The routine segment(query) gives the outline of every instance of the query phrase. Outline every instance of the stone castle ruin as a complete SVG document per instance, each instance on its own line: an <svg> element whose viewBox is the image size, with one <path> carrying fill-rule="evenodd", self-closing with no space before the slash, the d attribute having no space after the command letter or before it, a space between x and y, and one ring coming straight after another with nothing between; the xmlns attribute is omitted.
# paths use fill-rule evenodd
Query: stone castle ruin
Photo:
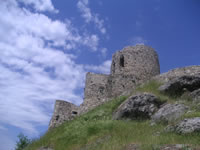
<svg viewBox="0 0 200 150"><path fill-rule="evenodd" d="M84 100L82 104L78 107L71 103L65 101L57 100L55 104L54 113L50 122L49 129L57 126L68 120L72 120L76 116L84 113L101 104L105 102L121 95L126 95L130 93L136 86L146 81L159 74L160 74L160 67L157 53L155 52L153 48L147 46L141 45L137 45L133 46L126 47L122 50L115 53L112 57L111 71L110 75L99 74L91 73L87 73L86 77L86 81L84 93Z"/></svg>

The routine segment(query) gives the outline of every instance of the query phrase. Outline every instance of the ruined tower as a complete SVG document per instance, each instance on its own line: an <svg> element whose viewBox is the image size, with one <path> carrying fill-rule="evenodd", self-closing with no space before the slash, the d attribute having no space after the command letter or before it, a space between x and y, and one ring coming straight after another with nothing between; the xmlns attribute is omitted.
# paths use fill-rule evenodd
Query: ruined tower
<svg viewBox="0 0 200 150"><path fill-rule="evenodd" d="M137 78L141 80L149 79L150 78L160 73L160 67L158 58L157 54L154 50L153 48L147 46L141 45L135 45L137 46L132 46L126 47L122 50L121 51L117 51L114 55L113 53L111 69L111 75L133 75Z"/></svg>
<svg viewBox="0 0 200 150"><path fill-rule="evenodd" d="M126 47L122 50L116 52L112 57L111 71L110 75L99 74L91 73L87 73L86 78L84 93L84 100L82 104L78 107L70 103L61 101L56 101L54 113L50 123L50 128L58 125L67 120L71 120L76 115L84 113L101 104L118 96L122 95L126 95L133 91L136 86L150 79L154 76L160 74L160 67L157 53L151 47L142 45L132 46Z"/></svg>
<svg viewBox="0 0 200 150"><path fill-rule="evenodd" d="M147 46L141 45L132 46L126 47L122 50L117 52L112 56L111 73L110 75L97 74L91 73L86 74L86 82L84 95L85 95L83 104L81 106L81 112L84 112L106 101L123 94L125 95L129 93L139 84L148 80L154 76L160 74L160 67L157 53L155 52L153 48Z"/></svg>

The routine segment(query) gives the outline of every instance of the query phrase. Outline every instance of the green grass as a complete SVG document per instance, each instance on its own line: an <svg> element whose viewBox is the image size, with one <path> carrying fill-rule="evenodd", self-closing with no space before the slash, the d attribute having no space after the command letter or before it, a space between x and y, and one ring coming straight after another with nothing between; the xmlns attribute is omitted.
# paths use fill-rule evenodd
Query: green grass
<svg viewBox="0 0 200 150"><path fill-rule="evenodd" d="M137 144L141 145L141 148L145 150L156 149L156 146L167 144L184 144L199 145L200 138L200 134L181 135L173 133L169 133L163 132L166 126L161 124L150 126L150 121L128 121L112 120L112 116L113 112L127 97L123 96L112 100L106 103L71 121L66 122L60 126L49 131L43 136L39 139L31 144L26 150L36 150L40 147L51 147L55 150L124 150L124 146L125 147L130 144ZM173 102L177 99L172 99L158 92L157 90L160 85L161 84L154 81L151 81L146 84L136 89L136 92L149 92L154 94L158 96L161 100L166 101ZM196 116L200 115L199 111L189 114L185 117Z"/></svg>
<svg viewBox="0 0 200 150"><path fill-rule="evenodd" d="M162 84L154 80L151 80L146 83L142 85L135 89L133 93L142 92L148 92L153 94L157 96L161 101L165 101L172 102L176 101L177 99L169 97L168 96L163 94L158 91L158 89Z"/></svg>

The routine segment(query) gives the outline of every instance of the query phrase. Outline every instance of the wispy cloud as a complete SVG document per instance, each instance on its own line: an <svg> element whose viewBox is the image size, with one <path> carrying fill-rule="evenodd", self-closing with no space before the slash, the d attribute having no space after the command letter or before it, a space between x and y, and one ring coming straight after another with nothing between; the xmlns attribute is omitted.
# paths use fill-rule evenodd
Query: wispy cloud
<svg viewBox="0 0 200 150"><path fill-rule="evenodd" d="M130 41L130 44L133 45L145 45L147 43L147 39L146 41L143 37L139 36L137 36L133 37Z"/></svg>
<svg viewBox="0 0 200 150"><path fill-rule="evenodd" d="M5 123L25 130L29 133L37 133L36 126L43 125L47 125L50 119L55 99L63 99L78 104L82 103L82 97L75 92L84 86L84 79L86 70L83 65L76 64L74 58L77 56L67 53L66 49L74 49L80 46L86 46L93 50L98 50L99 38L96 34L81 34L78 29L73 26L70 20L66 20L65 22L58 20L53 20L44 14L36 12L39 11L56 11L50 0L33 1L15 0L9 0L7 1L2 1L0 7L0 14L4 14L0 16L0 34L5 36L0 36L0 49L1 53L0 58L0 86L1 90L0 99L0 127L3 131ZM38 11L32 12L26 8L26 5L30 5ZM25 7L21 8L18 4L19 1L25 4ZM61 46L63 50L59 50Z"/></svg>
<svg viewBox="0 0 200 150"><path fill-rule="evenodd" d="M16 1L22 2L26 5L32 5L35 10L38 11L46 11L58 13L58 10L54 8L53 4L52 4L51 0L18 0Z"/></svg>
<svg viewBox="0 0 200 150"><path fill-rule="evenodd" d="M104 73L108 73L110 68L110 61L106 61L102 64L98 66L92 65L85 65L77 64L75 61L76 56L72 54L67 50L74 50L83 46L93 51L99 50L99 43L100 39L97 34L89 32L82 33L78 28L74 27L70 19L66 19L65 21L55 20L47 16L44 12L58 12L54 7L51 0L8 0L4 1L1 1L0 10L0 34L5 35L0 37L0 49L1 53L0 58L0 109L0 134L8 131L6 127L7 125L19 128L25 131L29 135L33 134L37 136L38 132L37 127L39 126L48 125L52 112L55 99L63 99L67 101L72 102L78 105L82 102L82 95L76 93L84 87L84 80L86 71L94 71ZM92 21L104 32L103 22L99 19L98 15L92 15ZM7 142L10 146L14 144L8 138ZM106 53L106 49L100 49L100 52ZM88 5L87 0L83 0L84 4ZM0 144L1 148L6 145ZM98 21L101 22L98 26Z"/></svg>
<svg viewBox="0 0 200 150"><path fill-rule="evenodd" d="M97 66L93 65L86 65L85 68L86 69L90 71L96 72L99 73L109 74L110 72L111 60L106 60L108 61L104 61L101 65Z"/></svg>
<svg viewBox="0 0 200 150"><path fill-rule="evenodd" d="M99 18L99 14L95 13L93 13L89 7L89 0L79 0L77 4L78 9L79 9L82 14L81 14L83 18L84 18L86 23L88 23L93 22L102 34L105 34L106 33L106 29L104 25L104 20Z"/></svg>
<svg viewBox="0 0 200 150"><path fill-rule="evenodd" d="M101 51L102 56L105 57L106 57L108 49L107 51L107 48L102 48Z"/></svg>

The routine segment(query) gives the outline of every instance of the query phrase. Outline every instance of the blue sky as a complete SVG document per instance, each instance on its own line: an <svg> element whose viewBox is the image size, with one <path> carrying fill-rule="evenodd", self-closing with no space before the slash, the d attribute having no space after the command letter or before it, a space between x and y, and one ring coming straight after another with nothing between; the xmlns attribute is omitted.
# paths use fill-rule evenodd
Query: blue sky
<svg viewBox="0 0 200 150"><path fill-rule="evenodd" d="M138 44L145 44L155 48L159 56L162 73L174 68L192 65L199 65L200 61L199 57L200 53L200 0L128 0L124 1L108 0L69 0L65 1L49 0L7 0L5 1L0 1L0 64L0 146L1 150L13 150L17 135L22 132L32 138L40 136L46 131L53 111L54 103L56 99L62 99L79 105L82 101L85 75L87 71L102 73L109 73L112 54L126 46Z"/></svg>

